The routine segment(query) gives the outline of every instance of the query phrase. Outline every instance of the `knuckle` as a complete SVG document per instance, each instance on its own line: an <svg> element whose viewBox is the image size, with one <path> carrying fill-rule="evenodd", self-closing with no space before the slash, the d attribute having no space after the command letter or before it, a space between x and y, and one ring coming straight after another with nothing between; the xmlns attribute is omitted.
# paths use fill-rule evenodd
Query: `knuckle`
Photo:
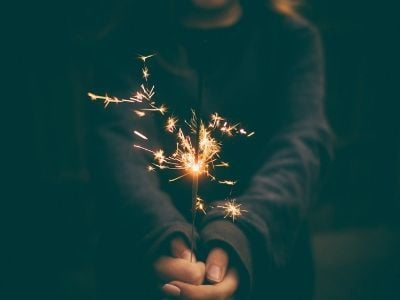
<svg viewBox="0 0 400 300"><path fill-rule="evenodd" d="M196 268L190 272L190 276L189 276L191 283L195 285L199 285L203 282L204 278L204 272L197 268Z"/></svg>
<svg viewBox="0 0 400 300"><path fill-rule="evenodd" d="M180 258L184 259L189 256L191 255L186 248L181 248L183 249L179 249L177 253L177 256Z"/></svg>
<svg viewBox="0 0 400 300"><path fill-rule="evenodd" d="M172 255L178 258L187 258L189 254L190 256L190 251L186 245L186 243L181 239L174 239L172 243L171 244L171 251Z"/></svg>

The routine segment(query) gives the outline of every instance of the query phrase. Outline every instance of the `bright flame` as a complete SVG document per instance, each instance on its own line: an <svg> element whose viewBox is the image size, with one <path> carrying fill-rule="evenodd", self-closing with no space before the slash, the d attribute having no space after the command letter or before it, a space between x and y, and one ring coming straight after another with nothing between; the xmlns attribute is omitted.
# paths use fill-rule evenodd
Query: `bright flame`
<svg viewBox="0 0 400 300"><path fill-rule="evenodd" d="M198 163L194 163L191 168L194 173L199 173L200 169L200 165Z"/></svg>

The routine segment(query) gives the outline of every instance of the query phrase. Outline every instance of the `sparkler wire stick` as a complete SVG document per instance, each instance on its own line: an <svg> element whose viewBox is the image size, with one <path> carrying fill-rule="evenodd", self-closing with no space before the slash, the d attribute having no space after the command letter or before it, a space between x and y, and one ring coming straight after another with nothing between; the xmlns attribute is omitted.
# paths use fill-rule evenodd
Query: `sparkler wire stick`
<svg viewBox="0 0 400 300"><path fill-rule="evenodd" d="M199 162L199 157L200 135L201 115L203 92L203 73L199 67L198 74L198 89L197 102L197 106L195 110L195 115L197 115L196 124L195 149L195 163L198 169L200 169ZM194 230L196 219L197 213L197 209L196 204L198 196L198 171L195 171L193 175L192 184L192 217L191 240L191 255L190 262L192 262L194 251Z"/></svg>

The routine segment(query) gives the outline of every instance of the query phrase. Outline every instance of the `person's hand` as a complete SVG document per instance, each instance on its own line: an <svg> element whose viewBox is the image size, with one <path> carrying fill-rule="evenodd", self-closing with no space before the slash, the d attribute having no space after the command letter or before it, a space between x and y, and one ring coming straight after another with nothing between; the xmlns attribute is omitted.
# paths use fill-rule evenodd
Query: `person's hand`
<svg viewBox="0 0 400 300"><path fill-rule="evenodd" d="M212 284L194 285L189 283L176 280L169 283L163 286L162 291L168 296L188 300L221 300L230 299L238 288L239 282L239 278L236 269L232 267L228 268L229 264L229 255L221 248L215 248L210 251L206 261L206 279Z"/></svg>
<svg viewBox="0 0 400 300"><path fill-rule="evenodd" d="M197 262L194 253L191 261L191 251L183 239L178 237L171 240L170 245L170 252L171 256L162 256L156 260L153 267L157 276L161 281L163 283L174 281L178 281L194 285L199 285L203 283L205 276L205 264L202 262ZM162 287L170 290L176 289L176 287L166 284Z"/></svg>

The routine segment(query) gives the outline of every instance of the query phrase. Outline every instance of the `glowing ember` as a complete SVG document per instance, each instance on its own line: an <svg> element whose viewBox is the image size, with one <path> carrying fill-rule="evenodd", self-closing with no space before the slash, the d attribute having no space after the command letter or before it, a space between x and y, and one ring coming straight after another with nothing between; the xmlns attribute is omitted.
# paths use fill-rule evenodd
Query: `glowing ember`
<svg viewBox="0 0 400 300"><path fill-rule="evenodd" d="M169 118L168 116L167 122L165 126L165 127L168 132L172 133L176 130L176 126L178 121L176 117L170 116Z"/></svg>
<svg viewBox="0 0 400 300"><path fill-rule="evenodd" d="M134 133L135 134L145 140L149 140L148 139L146 136L139 132L135 130Z"/></svg>
<svg viewBox="0 0 400 300"><path fill-rule="evenodd" d="M204 213L205 215L206 213L205 203L204 200L197 196L195 206L196 211L200 211Z"/></svg>
<svg viewBox="0 0 400 300"><path fill-rule="evenodd" d="M225 216L223 217L227 218L227 217L231 218L234 223L235 219L241 216L242 214L242 212L247 212L247 210L241 209L241 204L236 203L236 201L235 199L231 199L226 202L226 204L217 206L218 208L222 208L224 210L225 214Z"/></svg>

